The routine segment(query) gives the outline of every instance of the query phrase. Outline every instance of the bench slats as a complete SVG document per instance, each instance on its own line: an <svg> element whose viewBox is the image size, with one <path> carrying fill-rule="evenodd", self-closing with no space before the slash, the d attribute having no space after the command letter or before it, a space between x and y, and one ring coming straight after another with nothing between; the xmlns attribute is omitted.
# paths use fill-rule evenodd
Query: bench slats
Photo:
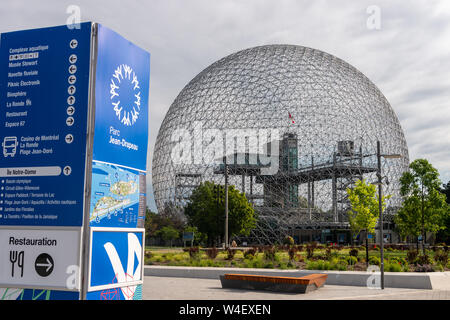
<svg viewBox="0 0 450 320"><path fill-rule="evenodd" d="M253 282L263 282L279 284L288 284L309 285L314 284L317 288L323 285L327 278L327 274L313 274L301 277L293 277L271 276L256 275L238 274L225 274L224 277L228 280L255 281Z"/></svg>

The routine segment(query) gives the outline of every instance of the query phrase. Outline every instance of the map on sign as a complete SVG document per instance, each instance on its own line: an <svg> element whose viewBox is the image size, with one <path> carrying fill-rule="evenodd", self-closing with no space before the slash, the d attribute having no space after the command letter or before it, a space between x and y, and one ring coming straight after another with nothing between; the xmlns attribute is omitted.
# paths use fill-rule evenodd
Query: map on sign
<svg viewBox="0 0 450 320"><path fill-rule="evenodd" d="M132 170L109 164L102 163L93 161L92 174L92 191L90 211L90 226L127 226L132 227L136 225L138 216L139 202L139 174Z"/></svg>

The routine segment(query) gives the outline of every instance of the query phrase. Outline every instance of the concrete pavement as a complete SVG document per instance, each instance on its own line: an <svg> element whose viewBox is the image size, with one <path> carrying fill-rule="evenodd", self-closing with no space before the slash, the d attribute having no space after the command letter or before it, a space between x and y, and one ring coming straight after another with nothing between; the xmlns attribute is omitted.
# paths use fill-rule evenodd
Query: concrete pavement
<svg viewBox="0 0 450 320"><path fill-rule="evenodd" d="M232 289L222 289L220 280L209 279L168 277L144 276L143 297L144 300L450 300L450 290L432 290L420 289L386 288L383 290L352 286L326 285L318 290L305 294L293 294Z"/></svg>

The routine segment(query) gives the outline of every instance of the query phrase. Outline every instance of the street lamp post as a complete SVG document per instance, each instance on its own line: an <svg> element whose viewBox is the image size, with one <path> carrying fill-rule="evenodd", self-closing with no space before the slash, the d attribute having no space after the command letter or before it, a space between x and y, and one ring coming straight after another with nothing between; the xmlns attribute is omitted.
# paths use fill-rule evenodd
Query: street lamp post
<svg viewBox="0 0 450 320"><path fill-rule="evenodd" d="M384 289L384 245L383 224L383 219L382 196L382 179L383 179L381 171L381 157L388 159L394 159L401 158L401 155L395 154L385 155L381 154L381 146L380 141L377 141L377 174L378 180L376 184L378 185L379 209L379 219L380 241L380 258L381 262L380 266L381 276L381 289ZM386 184L389 184L388 180Z"/></svg>
<svg viewBox="0 0 450 320"><path fill-rule="evenodd" d="M225 156L224 170L225 168L225 247L227 250L228 246L228 169L227 160Z"/></svg>
<svg viewBox="0 0 450 320"><path fill-rule="evenodd" d="M380 141L377 141L377 156L378 170L377 174L378 178L378 186L379 208L379 219L380 241L380 255L381 265L380 263L381 271L381 289L384 289L384 246L383 223L383 219L382 196L382 186L381 163L381 150Z"/></svg>

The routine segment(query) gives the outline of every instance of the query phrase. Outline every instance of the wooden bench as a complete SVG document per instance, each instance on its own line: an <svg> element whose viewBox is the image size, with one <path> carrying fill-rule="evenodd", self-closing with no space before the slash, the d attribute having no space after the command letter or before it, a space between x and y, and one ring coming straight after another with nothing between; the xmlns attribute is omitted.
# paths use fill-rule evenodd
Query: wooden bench
<svg viewBox="0 0 450 320"><path fill-rule="evenodd" d="M221 283L223 288L247 289L254 290L264 290L285 292L298 293L306 293L319 288L325 284L327 278L327 274L312 274L301 277L292 277L270 276L257 275L237 274L226 274L220 277Z"/></svg>

